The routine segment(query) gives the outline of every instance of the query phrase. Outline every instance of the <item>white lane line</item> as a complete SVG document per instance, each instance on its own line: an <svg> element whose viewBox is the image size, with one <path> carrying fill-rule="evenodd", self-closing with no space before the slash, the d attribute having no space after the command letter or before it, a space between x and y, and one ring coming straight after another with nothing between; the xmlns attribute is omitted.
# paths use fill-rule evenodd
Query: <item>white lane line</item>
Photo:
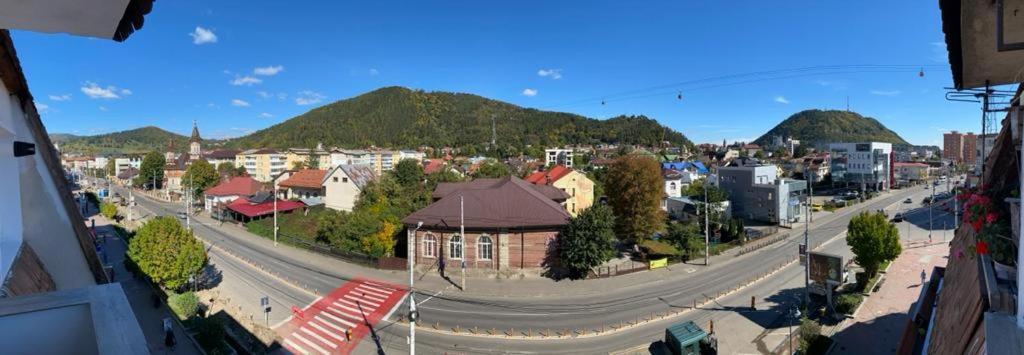
<svg viewBox="0 0 1024 355"><path fill-rule="evenodd" d="M360 313L359 310L346 306L335 303L337 304L333 305L342 309L337 311L338 312L355 319L356 318L361 321L364 314Z"/></svg>
<svg viewBox="0 0 1024 355"><path fill-rule="evenodd" d="M360 312L360 306L350 301L338 299L334 304L339 306L343 305L336 302L342 302L346 306L345 308L350 310L356 314L362 315L366 314L371 313L376 309L376 307L366 306L361 306L362 312Z"/></svg>
<svg viewBox="0 0 1024 355"><path fill-rule="evenodd" d="M417 306L421 305L434 298L442 293L447 290L449 286L444 289L439 291L438 291L434 294L424 300L417 303Z"/></svg>
<svg viewBox="0 0 1024 355"><path fill-rule="evenodd" d="M354 327L356 325L355 324L340 318L339 317L332 314L330 310L326 310L320 313L327 317L343 325L350 327ZM342 316L342 312L334 312Z"/></svg>
<svg viewBox="0 0 1024 355"><path fill-rule="evenodd" d="M345 332L345 328L343 328L317 315L313 318L316 320L320 323L327 326L340 332Z"/></svg>
<svg viewBox="0 0 1024 355"><path fill-rule="evenodd" d="M285 345L303 354L309 354L310 352L304 348L293 342L290 339L286 338L284 340Z"/></svg>
<svg viewBox="0 0 1024 355"><path fill-rule="evenodd" d="M345 294L344 297L357 302L357 304L367 304L371 305L376 308L380 306L380 303L373 302L363 299L361 299L349 294Z"/></svg>
<svg viewBox="0 0 1024 355"><path fill-rule="evenodd" d="M319 340L323 343L333 348L337 348L339 346L338 345L331 341L329 341L321 336L310 330L304 327L303 326L300 330Z"/></svg>
<svg viewBox="0 0 1024 355"><path fill-rule="evenodd" d="M395 289L387 287L370 285L371 284L362 284L361 286L367 287L367 288L375 290L379 292L386 293L390 293L395 291Z"/></svg>
<svg viewBox="0 0 1024 355"><path fill-rule="evenodd" d="M343 338L339 335L322 327L315 322L310 322L306 323L316 329L331 337L336 339L341 342L344 342L344 338Z"/></svg>
<svg viewBox="0 0 1024 355"><path fill-rule="evenodd" d="M394 312L400 308L403 304L405 300L408 296L408 294L406 294L402 296L402 297L391 309L391 310L381 319L386 320L390 319Z"/></svg>
<svg viewBox="0 0 1024 355"><path fill-rule="evenodd" d="M328 351L311 341L301 336L298 332L294 332L292 335L294 338L300 341L318 351L322 354L327 355L328 355Z"/></svg>
<svg viewBox="0 0 1024 355"><path fill-rule="evenodd" d="M363 293L359 296L378 302L384 302L386 299L386 297L381 297L374 294L368 293Z"/></svg>

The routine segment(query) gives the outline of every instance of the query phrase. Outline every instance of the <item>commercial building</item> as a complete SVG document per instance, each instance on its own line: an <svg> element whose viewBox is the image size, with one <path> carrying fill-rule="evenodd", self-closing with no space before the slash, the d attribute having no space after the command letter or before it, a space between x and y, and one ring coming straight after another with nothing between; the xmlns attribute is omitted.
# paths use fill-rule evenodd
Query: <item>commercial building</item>
<svg viewBox="0 0 1024 355"><path fill-rule="evenodd" d="M409 249L417 265L428 267L441 266L441 259L451 269L457 269L462 262L469 268L494 271L529 268L535 269L555 263L553 249L558 234L568 222L570 215L560 204L569 197L565 192L547 185L534 185L515 177L507 177L499 179L479 179L469 182L439 184L433 194L435 202L411 214L402 220L408 230ZM465 230L465 237L460 232L460 224Z"/></svg>
<svg viewBox="0 0 1024 355"><path fill-rule="evenodd" d="M914 163L899 162L894 163L896 174L896 180L899 184L916 183L924 181L928 179L930 166L928 164L920 163Z"/></svg>
<svg viewBox="0 0 1024 355"><path fill-rule="evenodd" d="M573 149L563 149L555 148L553 149L545 149L545 166L562 165L572 169L573 166Z"/></svg>
<svg viewBox="0 0 1024 355"><path fill-rule="evenodd" d="M874 190L878 191L890 189L894 175L893 169L894 157L891 143L870 142L862 143L833 143L829 144L831 164L830 172L834 183L858 186L862 190Z"/></svg>
<svg viewBox="0 0 1024 355"><path fill-rule="evenodd" d="M802 212L800 198L806 194L807 185L805 181L780 178L778 174L778 168L774 165L760 163L757 159L747 158L737 158L729 165L718 169L718 186L728 193L733 216L757 221L786 224L798 220Z"/></svg>

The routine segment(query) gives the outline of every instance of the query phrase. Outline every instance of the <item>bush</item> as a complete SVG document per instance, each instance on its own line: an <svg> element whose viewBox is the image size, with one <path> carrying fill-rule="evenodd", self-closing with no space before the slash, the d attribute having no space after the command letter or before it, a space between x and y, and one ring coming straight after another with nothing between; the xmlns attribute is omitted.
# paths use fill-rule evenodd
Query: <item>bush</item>
<svg viewBox="0 0 1024 355"><path fill-rule="evenodd" d="M109 219L114 219L117 214L117 206L111 203L104 202L100 206L100 214Z"/></svg>
<svg viewBox="0 0 1024 355"><path fill-rule="evenodd" d="M168 297L168 304L173 312L177 315L179 319L187 319L193 316L198 312L199 306L199 299L192 291L179 294L173 293Z"/></svg>
<svg viewBox="0 0 1024 355"><path fill-rule="evenodd" d="M649 258L672 257L679 255L679 250L670 244L660 241L650 240L646 240L641 243L643 250L647 253Z"/></svg>
<svg viewBox="0 0 1024 355"><path fill-rule="evenodd" d="M835 310L840 313L850 315L852 315L859 305L863 300L863 295L856 293L850 294L842 294L837 298L836 303Z"/></svg>
<svg viewBox="0 0 1024 355"><path fill-rule="evenodd" d="M193 323L195 327L194 329L197 333L194 338L204 350L209 354L226 354L224 341L226 334L224 321L217 317L208 317L206 318L199 318Z"/></svg>
<svg viewBox="0 0 1024 355"><path fill-rule="evenodd" d="M806 355L812 344L814 344L821 334L821 325L815 321L805 317L801 319L801 323L798 332L800 338L799 352Z"/></svg>
<svg viewBox="0 0 1024 355"><path fill-rule="evenodd" d="M93 192L89 191L85 193L86 200L87 199L91 204L95 205L99 205L100 204L98 196Z"/></svg>

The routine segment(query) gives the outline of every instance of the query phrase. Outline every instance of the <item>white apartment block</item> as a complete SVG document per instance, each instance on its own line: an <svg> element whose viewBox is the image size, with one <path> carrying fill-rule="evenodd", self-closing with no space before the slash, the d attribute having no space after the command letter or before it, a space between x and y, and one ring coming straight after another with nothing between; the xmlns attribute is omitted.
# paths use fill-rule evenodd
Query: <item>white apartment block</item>
<svg viewBox="0 0 1024 355"><path fill-rule="evenodd" d="M554 149L545 149L545 166L559 165L563 165L572 169L573 165L573 149L560 149L556 148Z"/></svg>

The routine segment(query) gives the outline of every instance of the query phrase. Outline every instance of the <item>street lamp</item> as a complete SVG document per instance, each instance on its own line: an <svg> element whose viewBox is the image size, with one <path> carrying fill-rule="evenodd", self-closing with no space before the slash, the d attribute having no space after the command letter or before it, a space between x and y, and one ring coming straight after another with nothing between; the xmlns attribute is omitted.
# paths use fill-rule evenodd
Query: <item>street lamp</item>
<svg viewBox="0 0 1024 355"><path fill-rule="evenodd" d="M792 326L793 320L801 316L800 310L793 306L790 312L787 312L790 317L790 321L788 322L789 328L789 353L794 355L793 347L792 330Z"/></svg>
<svg viewBox="0 0 1024 355"><path fill-rule="evenodd" d="M409 272L409 312L408 316L409 322L409 331L410 355L415 355L415 329L419 314L416 308L414 285L414 259L416 255L415 248L416 250L416 234L423 224L420 220L415 229L410 232L407 236L407 245L408 243L407 253Z"/></svg>

